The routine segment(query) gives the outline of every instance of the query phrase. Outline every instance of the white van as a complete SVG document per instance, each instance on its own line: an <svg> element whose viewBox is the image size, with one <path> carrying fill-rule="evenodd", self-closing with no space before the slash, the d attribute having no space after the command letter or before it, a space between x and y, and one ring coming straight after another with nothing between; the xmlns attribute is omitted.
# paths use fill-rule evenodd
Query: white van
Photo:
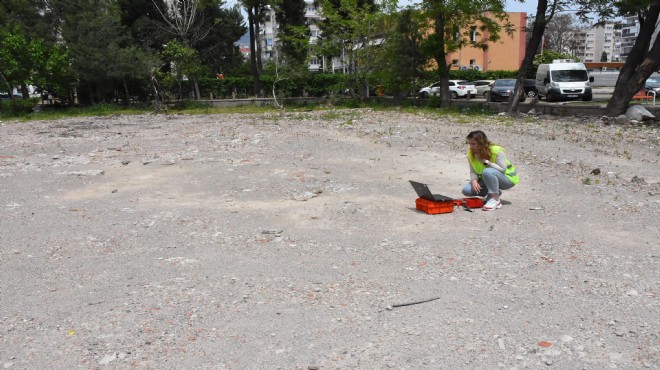
<svg viewBox="0 0 660 370"><path fill-rule="evenodd" d="M591 101L593 96L590 83L594 81L594 77L589 77L586 67L583 63L575 63L569 60L555 60L550 64L543 64L539 65L536 76L536 85L538 92L539 98L543 97L548 101L559 101L577 99L581 99L584 101Z"/></svg>

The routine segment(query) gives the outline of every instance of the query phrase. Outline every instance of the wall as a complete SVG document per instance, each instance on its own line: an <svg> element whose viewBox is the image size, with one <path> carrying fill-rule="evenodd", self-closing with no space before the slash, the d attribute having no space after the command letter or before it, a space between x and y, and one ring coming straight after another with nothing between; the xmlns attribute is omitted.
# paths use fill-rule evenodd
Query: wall
<svg viewBox="0 0 660 370"><path fill-rule="evenodd" d="M475 64L485 71L492 70L518 70L521 64L525 54L526 33L525 29L527 18L527 13L523 12L508 12L509 20L515 27L513 35L509 36L503 30L500 34L500 41L493 43L489 43L488 50L483 50L470 47L461 49L460 51L448 55L447 60L448 64L451 64L453 60L458 60L458 66L453 66L452 69L458 69L461 65L471 69ZM474 61L473 65L469 64L472 58ZM487 35L482 35L479 37L484 37Z"/></svg>

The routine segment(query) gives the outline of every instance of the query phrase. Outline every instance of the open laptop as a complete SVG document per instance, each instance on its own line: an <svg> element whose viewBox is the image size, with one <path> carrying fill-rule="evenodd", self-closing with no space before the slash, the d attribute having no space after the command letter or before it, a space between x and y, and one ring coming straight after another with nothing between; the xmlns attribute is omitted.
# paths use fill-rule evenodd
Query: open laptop
<svg viewBox="0 0 660 370"><path fill-rule="evenodd" d="M453 199L449 197L443 195L437 194L432 194L428 186L425 184L409 180L409 181L415 190L419 198L420 198L432 201L452 201Z"/></svg>

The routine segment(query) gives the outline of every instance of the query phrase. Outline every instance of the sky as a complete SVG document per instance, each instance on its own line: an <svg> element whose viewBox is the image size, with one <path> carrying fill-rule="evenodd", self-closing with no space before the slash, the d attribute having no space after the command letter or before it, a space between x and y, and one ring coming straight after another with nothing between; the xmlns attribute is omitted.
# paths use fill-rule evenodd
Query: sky
<svg viewBox="0 0 660 370"><path fill-rule="evenodd" d="M506 10L510 12L526 12L528 16L530 15L534 15L536 11L537 0L528 0L523 3L516 1L508 0L506 1L507 7L506 5Z"/></svg>
<svg viewBox="0 0 660 370"><path fill-rule="evenodd" d="M535 14L537 4L537 0L527 0L523 3L518 1L510 0L506 0L506 10L512 12L527 12L529 16ZM400 5L403 5L415 3L419 3L421 0L399 0ZM238 3L238 0L226 0L226 6L232 6Z"/></svg>
<svg viewBox="0 0 660 370"><path fill-rule="evenodd" d="M534 15L536 11L537 0L525 0L524 4L519 1L510 0L506 0L506 11L513 12L525 12L529 15ZM421 0L399 0L399 4L404 6L407 4L419 3Z"/></svg>

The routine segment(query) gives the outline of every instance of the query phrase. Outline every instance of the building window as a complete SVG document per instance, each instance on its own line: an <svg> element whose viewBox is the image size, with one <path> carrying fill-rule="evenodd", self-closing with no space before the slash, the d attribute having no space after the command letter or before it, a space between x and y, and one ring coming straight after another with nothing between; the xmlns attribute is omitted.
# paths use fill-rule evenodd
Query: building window
<svg viewBox="0 0 660 370"><path fill-rule="evenodd" d="M477 42L477 28L475 27L471 27L470 38L472 42Z"/></svg>
<svg viewBox="0 0 660 370"><path fill-rule="evenodd" d="M469 63L471 66L476 64L476 60L474 59L470 59L470 62Z"/></svg>
<svg viewBox="0 0 660 370"><path fill-rule="evenodd" d="M458 59L453 59L452 61L452 65L458 65Z"/></svg>

